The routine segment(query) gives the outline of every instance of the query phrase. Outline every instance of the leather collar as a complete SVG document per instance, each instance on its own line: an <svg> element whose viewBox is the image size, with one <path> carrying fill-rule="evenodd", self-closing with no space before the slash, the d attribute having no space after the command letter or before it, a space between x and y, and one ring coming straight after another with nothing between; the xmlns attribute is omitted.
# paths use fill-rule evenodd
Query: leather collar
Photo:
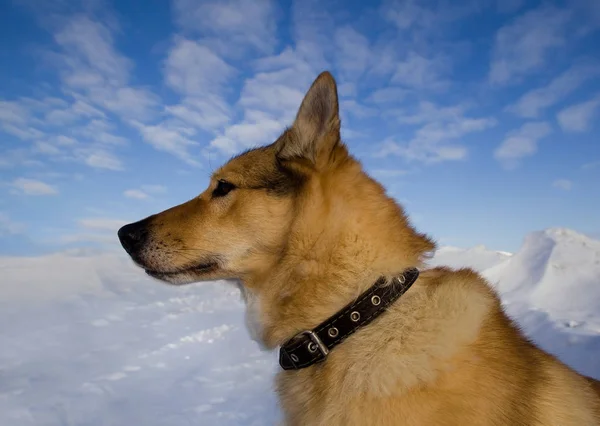
<svg viewBox="0 0 600 426"><path fill-rule="evenodd" d="M393 277L392 282L386 285L386 277L380 277L369 290L365 292L354 302L347 305L335 314L320 324L312 330L306 330L299 333L282 345L280 349L279 364L285 370L296 370L304 368L325 360L332 348L340 343L358 329L370 323L390 305L405 293L419 277L419 270L415 268L408 268L400 275Z"/></svg>

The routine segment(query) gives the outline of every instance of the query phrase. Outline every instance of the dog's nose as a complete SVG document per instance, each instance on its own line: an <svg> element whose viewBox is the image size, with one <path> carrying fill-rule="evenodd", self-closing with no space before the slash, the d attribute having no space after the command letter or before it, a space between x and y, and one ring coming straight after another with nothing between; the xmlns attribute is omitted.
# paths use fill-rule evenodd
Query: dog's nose
<svg viewBox="0 0 600 426"><path fill-rule="evenodd" d="M143 246L147 239L148 235L148 224L146 220L142 220L137 222L125 225L118 230L118 236L121 243L126 252L133 255Z"/></svg>

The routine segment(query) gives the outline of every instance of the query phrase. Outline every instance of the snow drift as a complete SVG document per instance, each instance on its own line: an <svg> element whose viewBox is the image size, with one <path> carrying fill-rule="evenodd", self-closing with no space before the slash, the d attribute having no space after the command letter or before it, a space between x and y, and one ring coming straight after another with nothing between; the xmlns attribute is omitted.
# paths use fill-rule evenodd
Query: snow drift
<svg viewBox="0 0 600 426"><path fill-rule="evenodd" d="M538 344L584 374L600 379L600 241L568 229L552 228L528 234L517 253L493 252L481 246L466 250L454 248L441 248L429 264L436 265L444 264L456 267L471 267L480 271L501 296L506 311L512 318L516 319L524 332Z"/></svg>

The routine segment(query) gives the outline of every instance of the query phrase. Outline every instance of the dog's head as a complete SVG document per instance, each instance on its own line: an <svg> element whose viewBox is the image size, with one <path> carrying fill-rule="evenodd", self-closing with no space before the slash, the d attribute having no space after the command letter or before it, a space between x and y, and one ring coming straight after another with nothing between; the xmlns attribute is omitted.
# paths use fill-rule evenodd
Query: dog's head
<svg viewBox="0 0 600 426"><path fill-rule="evenodd" d="M329 72L323 72L313 83L300 106L293 124L272 144L248 151L235 157L213 173L208 188L194 199L135 223L126 225L119 230L118 235L122 245L136 263L151 276L173 284L182 284L206 280L257 277L281 263L291 244L296 243L295 253L310 251L311 247L297 247L314 243L325 220L329 227L356 226L362 219L352 214L360 206L382 201L385 207L374 206L384 222L382 211L392 209L392 221L404 216L395 215L397 206L386 198L382 187L362 172L360 164L350 156L340 138L340 124L336 83ZM344 205L332 204L331 200L338 198ZM351 205L352 200L362 204Z"/></svg>

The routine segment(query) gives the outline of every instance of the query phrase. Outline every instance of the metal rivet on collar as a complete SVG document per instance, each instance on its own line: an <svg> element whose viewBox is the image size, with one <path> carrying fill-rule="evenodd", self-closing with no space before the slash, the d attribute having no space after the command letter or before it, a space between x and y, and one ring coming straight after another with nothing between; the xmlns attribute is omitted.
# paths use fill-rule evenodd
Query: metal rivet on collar
<svg viewBox="0 0 600 426"><path fill-rule="evenodd" d="M337 328L333 327L328 330L328 335L331 337L335 337L337 336L339 332Z"/></svg>
<svg viewBox="0 0 600 426"><path fill-rule="evenodd" d="M310 342L308 345L308 348L309 352L314 353L318 348L318 347L314 342Z"/></svg>
<svg viewBox="0 0 600 426"><path fill-rule="evenodd" d="M353 311L350 316L350 317L353 322L357 322L360 318L360 313L357 311Z"/></svg>
<svg viewBox="0 0 600 426"><path fill-rule="evenodd" d="M376 306L378 306L380 304L381 300L379 296L375 295L371 297L371 303Z"/></svg>
<svg viewBox="0 0 600 426"><path fill-rule="evenodd" d="M406 280L405 276L403 274L397 277L397 278L400 284L404 284Z"/></svg>
<svg viewBox="0 0 600 426"><path fill-rule="evenodd" d="M299 360L298 356L295 354L293 354L290 356L293 362L298 362Z"/></svg>

